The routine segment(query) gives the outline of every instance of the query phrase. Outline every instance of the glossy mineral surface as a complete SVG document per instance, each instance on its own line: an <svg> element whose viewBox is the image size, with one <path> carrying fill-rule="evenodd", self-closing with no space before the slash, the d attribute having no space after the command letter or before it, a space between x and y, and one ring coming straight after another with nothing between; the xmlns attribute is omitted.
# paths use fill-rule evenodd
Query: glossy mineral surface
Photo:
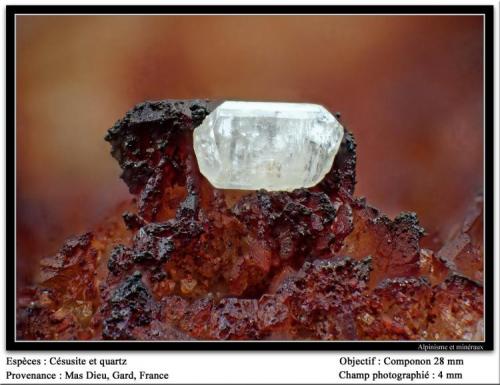
<svg viewBox="0 0 500 385"><path fill-rule="evenodd" d="M313 188L274 192L265 191L241 192L216 189L201 175L193 151L193 131L218 104L201 100L168 101L142 103L126 114L108 133L113 155L123 170L122 176L134 197L129 203L117 207L115 215L90 232L67 240L56 254L43 259L38 284L19 291L17 297L17 338L23 340L437 340L479 340L483 339L483 226L482 201L478 199L465 216L464 222L447 241L424 248L424 232L415 213L402 213L391 219L354 195L356 148L352 134L346 130L332 167L321 182Z"/></svg>
<svg viewBox="0 0 500 385"><path fill-rule="evenodd" d="M194 148L201 173L217 188L249 190L288 191L299 188L311 187L320 182L331 168L343 136L343 128L334 116L323 107L315 104L295 103L253 102L227 101L217 107L194 131Z"/></svg>

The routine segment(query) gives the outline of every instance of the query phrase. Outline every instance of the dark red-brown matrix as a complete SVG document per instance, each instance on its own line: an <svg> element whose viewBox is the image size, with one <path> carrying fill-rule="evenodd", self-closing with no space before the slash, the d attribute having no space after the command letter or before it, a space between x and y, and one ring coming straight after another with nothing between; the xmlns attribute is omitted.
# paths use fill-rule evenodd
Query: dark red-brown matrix
<svg viewBox="0 0 500 385"><path fill-rule="evenodd" d="M144 340L229 339L418 340L479 340L483 338L482 237L482 206L479 200L468 214L464 224L442 248L434 251L422 248L419 244L424 233L414 213L402 213L392 220L354 196L356 147L352 134L347 130L332 169L317 187L289 192L215 190L199 172L192 145L192 131L219 103L200 100L182 101L144 102L130 111L109 130L106 140L111 143L113 156L123 169L122 177L135 198L130 204L120 206L121 215L111 218L92 232L68 240L56 255L42 259L40 284L23 290L18 299L17 334L18 339L131 339Z"/></svg>

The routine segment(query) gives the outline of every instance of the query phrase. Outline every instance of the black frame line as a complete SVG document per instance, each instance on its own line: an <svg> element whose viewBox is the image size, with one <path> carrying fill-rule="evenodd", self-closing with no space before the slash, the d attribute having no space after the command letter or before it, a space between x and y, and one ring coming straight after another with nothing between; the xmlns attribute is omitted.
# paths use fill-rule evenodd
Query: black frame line
<svg viewBox="0 0 500 385"><path fill-rule="evenodd" d="M418 346L424 345L428 351L441 352L445 351L460 352L493 350L494 332L494 297L494 212L494 24L494 5L319 5L315 6L295 5L271 5L265 6L243 5L170 5L139 6L135 5L112 6L108 5L7 5L6 10L6 227L6 331L6 347L8 351L113 351L138 350L165 351L204 350L221 351L234 350L257 351L265 350L284 351L425 351ZM37 15L49 14L54 15L72 14L79 15L153 15L157 14L216 15L345 15L482 15L484 24L484 205L484 254L485 272L484 276L485 322L485 342L451 341L244 341L83 341L17 341L15 335L16 294L15 285L15 190L16 183L15 166L16 147L15 134L15 91L15 15Z"/></svg>

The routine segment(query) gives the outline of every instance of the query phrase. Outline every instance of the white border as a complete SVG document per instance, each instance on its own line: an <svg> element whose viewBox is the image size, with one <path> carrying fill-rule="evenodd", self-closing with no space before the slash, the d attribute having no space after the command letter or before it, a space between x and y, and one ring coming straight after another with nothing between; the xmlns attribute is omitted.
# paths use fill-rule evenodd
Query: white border
<svg viewBox="0 0 500 385"><path fill-rule="evenodd" d="M412 358L416 352L362 352L354 353L334 351L324 352L311 351L303 352L215 352L123 352L119 353L99 352L57 352L43 353L15 352L5 353L5 338L3 338L3 349L0 353L0 383L17 383L5 380L4 374L6 369L5 362L7 356L19 358L26 356L30 358L46 358L50 355L68 358L77 356L87 358L91 357L106 358L126 357L129 361L129 369L164 369L170 373L169 383L313 383L344 383L336 377L335 372L342 369L337 362L341 355L356 358L363 358L367 356ZM494 339L495 351L453 354L448 352L444 354L445 358L458 357L465 360L462 383L483 383L496 384L500 383L499 364L499 332L498 328L499 312L498 304L499 294L499 236L498 231L494 235L494 249L491 257L495 257L494 274L494 302L496 306L494 310ZM495 62L494 73L495 84L494 89L494 128L495 132L494 143L495 178L494 197L497 197L500 190L499 175L500 156L499 119L499 65L498 44L500 40L499 27L499 8L497 0L484 0L480 3L494 6L494 42L495 46L494 57ZM408 0L404 3L400 0L385 0L385 5L480 5L471 1L460 0L452 1ZM245 1L245 4L301 4L296 0L284 1L276 0ZM5 204L6 189L5 182L5 167L0 167L0 175L2 182L1 191L3 199L2 212L5 218L6 209ZM494 198L494 217L495 229L499 229L500 219L499 203ZM9 5L37 5L35 0L5 0ZM6 236L5 220L0 222L0 236L5 256ZM133 0L105 0L108 5L134 5ZM5 28L0 29L2 52L5 55ZM183 0L182 5L199 5L201 0ZM419 357L441 355L440 352L419 352ZM87 5L101 5L98 0L78 0ZM0 317L1 335L5 337L5 317ZM2 113L5 123L5 92L1 96ZM148 0L149 5L165 5L164 0ZM342 5L362 5L354 0L343 0ZM0 299L5 300L5 286L0 284ZM6 144L4 134L0 139L0 143L5 155ZM65 5L65 0L48 0L55 5ZM5 257L0 268L0 274L5 277ZM334 2L315 0L314 4L329 5ZM100 383L100 381L83 381L79 382L92 383ZM119 381L113 380L106 383L122 383ZM5 56L2 65L5 74ZM68 383L57 380L52 383ZM174 4L181 5L181 1L177 0ZM73 367L67 370L75 370L81 368ZM394 381L383 381L387 383L398 383ZM221 5L228 2L217 1ZM439 383L434 380L426 383ZM365 0L365 4L374 5ZM48 366L45 371L51 370Z"/></svg>
<svg viewBox="0 0 500 385"><path fill-rule="evenodd" d="M434 14L430 13L414 14L406 14L402 13L394 14L375 13L357 14L342 13L338 14L334 13L304 14L237 14L201 14L172 13L158 14L129 13L117 14L73 14L69 13L61 14L53 14L49 13L37 14L23 13L15 16L14 29L16 30L17 17L30 16L125 16L210 16L303 16L371 16L375 15L386 16L416 16L420 15L431 16L477 16L481 15L483 19L483 137L483 170L485 173L485 143L486 137L485 133L486 129L485 124L485 75L486 77L485 64L485 18L483 14ZM399 343L406 342L428 344L453 343L460 344L474 343L479 342L485 342L485 339L476 341L456 340L414 340L410 341L402 340L378 340L374 341L364 340L307 341L297 340L245 340L241 341L225 340L221 341L197 340L196 343L242 343L246 344L257 343L261 343L264 345L270 343L284 343L288 344L303 343L322 343L333 344L346 342L351 343ZM129 343L185 343L192 344L193 341L164 340L160 341L139 341L117 340L109 341L105 340L93 341L50 340L50 341L43 340L39 341L35 340L17 340L16 331L16 314L14 311L14 330L15 342L20 344L25 343L65 343L63 342L93 343L97 342L106 344ZM17 97L16 93L17 89L17 67L15 64L14 73L15 78L14 85L15 103L14 107L15 111L14 117L15 131L14 140L15 144L14 155L15 177L17 181ZM17 213L17 184L14 191L14 212ZM14 230L14 245L15 255L17 255L17 232ZM17 39L14 45L14 54L17 58ZM483 245L485 242L484 220L483 222ZM14 261L15 272L17 270L17 259L15 256ZM17 226L17 214L15 214L14 221L15 229ZM483 284L483 301L485 297L486 286ZM483 191L484 189L486 176L484 173L483 178ZM485 211L486 202L483 199L483 214ZM17 288L17 278L14 274L15 287ZM483 258L483 271L485 271L485 258ZM483 309L483 319L485 319L485 309ZM17 297L17 289L15 289L15 294Z"/></svg>

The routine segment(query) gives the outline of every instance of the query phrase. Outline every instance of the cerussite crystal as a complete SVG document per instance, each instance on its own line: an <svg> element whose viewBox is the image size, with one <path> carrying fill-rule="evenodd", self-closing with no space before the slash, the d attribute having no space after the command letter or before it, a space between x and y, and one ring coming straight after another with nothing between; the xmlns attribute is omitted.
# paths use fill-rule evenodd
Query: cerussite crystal
<svg viewBox="0 0 500 385"><path fill-rule="evenodd" d="M130 111L109 130L107 138L123 171L122 177L135 198L116 207L116 213L91 232L69 239L54 256L43 258L37 285L19 290L17 297L17 338L24 340L272 340L470 340L480 341L484 338L483 247L482 200L477 199L455 234L435 251L422 247L424 232L415 213L404 212L391 219L354 195L356 156L356 145L353 135L346 129L331 169L315 187L286 192L218 190L200 175L192 144L193 132L220 103L202 100L167 100L140 104Z"/></svg>
<svg viewBox="0 0 500 385"><path fill-rule="evenodd" d="M294 189L311 187L319 183L330 170L343 137L344 130L334 116L323 107L315 104L294 103L246 102L228 101L218 106L194 131L194 148L201 173L217 188L247 190L290 191Z"/></svg>

